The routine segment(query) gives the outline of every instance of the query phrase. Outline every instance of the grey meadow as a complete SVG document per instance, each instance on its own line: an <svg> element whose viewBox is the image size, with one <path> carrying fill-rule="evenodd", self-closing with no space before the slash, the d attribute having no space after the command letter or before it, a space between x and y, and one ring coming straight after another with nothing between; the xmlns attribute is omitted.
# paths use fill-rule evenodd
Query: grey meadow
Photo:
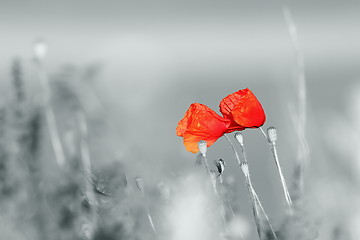
<svg viewBox="0 0 360 240"><path fill-rule="evenodd" d="M123 1L123 0L59 1L0 1L0 240L275 240L360 240L360 176L360 63L359 3L355 1L298 2L200 1ZM223 98L244 89L251 89L265 113L244 115L249 104L240 107L237 103L221 105ZM189 115L183 125L179 123L192 104L203 104L207 106ZM248 121L255 121L255 115L257 123L242 127Z"/></svg>

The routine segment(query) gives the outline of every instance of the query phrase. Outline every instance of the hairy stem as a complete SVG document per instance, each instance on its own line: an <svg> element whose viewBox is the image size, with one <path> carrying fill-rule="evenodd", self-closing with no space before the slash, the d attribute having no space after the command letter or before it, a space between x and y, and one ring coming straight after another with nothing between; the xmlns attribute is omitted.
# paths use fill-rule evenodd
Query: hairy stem
<svg viewBox="0 0 360 240"><path fill-rule="evenodd" d="M274 230L264 209L260 201L256 192L253 187L251 180L250 173L247 173L247 174L243 172L245 177L247 189L249 194L250 199L252 204L254 217L259 237L262 240L266 240L266 234L269 230L273 238L277 240L277 237ZM226 133L225 136L229 143L235 155L235 157L238 162L240 167L242 167L242 165L248 165L248 163L246 157L245 150L244 146L241 146L242 154L243 158L243 162L242 163L237 152L234 146Z"/></svg>

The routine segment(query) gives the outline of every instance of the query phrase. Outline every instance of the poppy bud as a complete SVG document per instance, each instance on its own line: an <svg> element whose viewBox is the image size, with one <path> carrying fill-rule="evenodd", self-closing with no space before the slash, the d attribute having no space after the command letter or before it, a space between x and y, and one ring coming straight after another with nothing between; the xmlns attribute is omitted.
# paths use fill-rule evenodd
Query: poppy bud
<svg viewBox="0 0 360 240"><path fill-rule="evenodd" d="M235 137L238 142L241 146L244 146L243 137L241 133L239 132L238 131L235 135Z"/></svg>
<svg viewBox="0 0 360 240"><path fill-rule="evenodd" d="M246 177L249 177L250 174L249 173L248 163L246 162L242 162L240 166L242 171Z"/></svg>
<svg viewBox="0 0 360 240"><path fill-rule="evenodd" d="M214 160L214 163L217 168L219 175L219 176L223 174L224 170L226 165L224 160L220 159L218 160Z"/></svg>
<svg viewBox="0 0 360 240"><path fill-rule="evenodd" d="M206 141L202 140L198 142L198 147L202 156L205 157L206 157L207 148L207 144Z"/></svg>
<svg viewBox="0 0 360 240"><path fill-rule="evenodd" d="M269 127L267 130L268 138L270 143L274 145L275 145L275 143L277 139L277 132L275 127Z"/></svg>
<svg viewBox="0 0 360 240"><path fill-rule="evenodd" d="M144 184L142 178L138 177L135 179L136 183L136 184L139 190L143 193L144 193Z"/></svg>

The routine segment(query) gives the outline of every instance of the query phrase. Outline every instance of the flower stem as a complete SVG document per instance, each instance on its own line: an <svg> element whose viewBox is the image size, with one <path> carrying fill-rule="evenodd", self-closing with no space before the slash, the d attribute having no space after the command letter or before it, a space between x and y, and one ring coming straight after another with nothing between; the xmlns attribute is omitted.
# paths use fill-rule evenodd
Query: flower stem
<svg viewBox="0 0 360 240"><path fill-rule="evenodd" d="M269 142L268 136L267 135L262 128L263 127L259 127L259 129L268 142Z"/></svg>
<svg viewBox="0 0 360 240"><path fill-rule="evenodd" d="M36 62L37 66L38 78L39 78L43 93L43 101L44 107L45 117L48 127L50 138L54 153L57 164L61 167L65 164L65 156L62 145L56 119L55 114L50 101L51 95L51 90L49 84L49 80L45 68L44 64L42 59L40 59Z"/></svg>
<svg viewBox="0 0 360 240"><path fill-rule="evenodd" d="M286 201L289 208L290 214L293 215L294 213L291 197L287 187L286 181L282 172L281 166L279 160L276 147L275 142L271 142L268 135L267 135L261 127L259 127L260 131L262 132L264 136L267 140L271 148L271 149L279 175L283 190L285 198Z"/></svg>
<svg viewBox="0 0 360 240"><path fill-rule="evenodd" d="M273 238L271 239L275 239L277 240L277 237L268 217L260 201L256 192L253 187L249 171L245 173L243 169L242 168L245 177L247 189L248 189L250 199L252 204L254 217L259 237L263 240L267 239L267 234L269 231ZM238 161L239 165L241 168L244 166L248 167L248 164L245 153L245 149L243 145L241 145L242 154L243 158L243 162L242 163L237 152L234 146L226 133L225 136L235 155L236 160Z"/></svg>
<svg viewBox="0 0 360 240"><path fill-rule="evenodd" d="M227 140L235 155L235 157L239 165L241 165L241 161L237 152L233 144L229 138L227 134L224 134L224 136L225 136ZM247 162L245 157L244 161Z"/></svg>
<svg viewBox="0 0 360 240"><path fill-rule="evenodd" d="M144 198L144 204L147 216L152 229L157 239L157 233L154 223L152 219L148 205L147 197L146 197L144 189L141 189L143 200Z"/></svg>
<svg viewBox="0 0 360 240"><path fill-rule="evenodd" d="M201 155L203 159L205 167L206 168L210 183L213 189L213 191L220 205L220 212L224 225L225 230L227 229L227 225L225 213L224 206L219 195L216 184L216 178L213 177L211 173L209 168L208 161L207 157L203 155Z"/></svg>
<svg viewBox="0 0 360 240"><path fill-rule="evenodd" d="M147 211L147 216L148 218L153 231L154 231L154 233L157 237L157 232L151 216L147 203L145 203L146 213Z"/></svg>
<svg viewBox="0 0 360 240"><path fill-rule="evenodd" d="M93 187L91 183L92 182L91 178L92 174L92 167L89 148L87 140L88 136L88 130L87 121L84 112L78 112L77 115L80 132L80 154L82 162L85 180L85 192L84 194L90 206L90 213L89 220L91 227L89 234L90 234L91 238L94 236L98 222L97 210L97 205L99 204L94 192Z"/></svg>
<svg viewBox="0 0 360 240"><path fill-rule="evenodd" d="M277 153L276 146L275 145L271 145L271 148L276 165L278 170L282 186L285 197L286 200L289 207L290 213L292 215L294 214L291 197L288 190L285 179L283 175L281 167L279 161Z"/></svg>

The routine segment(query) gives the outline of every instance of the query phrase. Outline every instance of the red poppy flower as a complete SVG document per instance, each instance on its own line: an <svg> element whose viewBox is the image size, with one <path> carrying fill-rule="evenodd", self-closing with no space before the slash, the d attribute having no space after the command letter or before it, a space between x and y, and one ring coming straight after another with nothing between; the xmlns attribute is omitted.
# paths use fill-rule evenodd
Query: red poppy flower
<svg viewBox="0 0 360 240"><path fill-rule="evenodd" d="M243 130L246 128L257 128L263 125L266 119L264 111L260 103L252 91L246 88L229 95L222 100L219 105L221 114L222 113L225 118L231 120L231 123L226 133L234 131Z"/></svg>
<svg viewBox="0 0 360 240"><path fill-rule="evenodd" d="M189 108L185 114L182 120L180 120L176 129L176 134L181 137L183 137L184 144L187 150L193 153L197 153L199 151L198 146L198 142L202 140L206 141L208 147L210 146L219 138L225 133L227 129L230 124L230 120L224 118L219 115L208 107L202 104L196 103L192 103Z"/></svg>

